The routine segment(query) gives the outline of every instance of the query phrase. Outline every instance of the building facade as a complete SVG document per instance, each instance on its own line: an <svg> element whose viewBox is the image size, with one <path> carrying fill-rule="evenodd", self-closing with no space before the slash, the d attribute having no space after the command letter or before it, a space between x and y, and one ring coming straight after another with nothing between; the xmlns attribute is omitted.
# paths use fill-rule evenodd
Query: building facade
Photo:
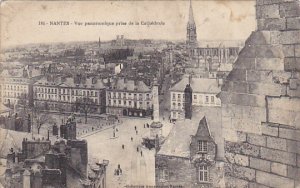
<svg viewBox="0 0 300 188"><path fill-rule="evenodd" d="M86 78L80 75L73 77L65 77L61 76L56 78L54 74L51 76L45 77L33 84L33 88L34 96L33 94L34 101L34 105L39 108L45 110L50 110L59 111L63 110L65 111L74 112L78 111L76 105L78 101L84 98L90 99L91 103L95 108L92 113L105 113L105 85L102 80L95 78Z"/></svg>
<svg viewBox="0 0 300 188"><path fill-rule="evenodd" d="M35 80L39 78L39 74L34 74L37 72L28 69L22 68L24 69L4 70L1 74L1 78L2 80L0 84L0 101L3 105L4 104L13 108L16 106L21 99L23 103L29 104L32 104L32 84Z"/></svg>
<svg viewBox="0 0 300 188"><path fill-rule="evenodd" d="M186 99L185 89L188 83L192 91L192 96L191 101L192 107L199 107L203 106L216 107L221 106L221 101L216 95L221 91L221 87L218 82L218 79L196 78L192 78L191 76L185 77L176 84L170 89L170 118L173 120L181 119L185 118L185 113L186 109L190 109L190 107L185 107Z"/></svg>
<svg viewBox="0 0 300 188"><path fill-rule="evenodd" d="M212 136L206 120L205 115L198 123L189 120L185 120L189 122L182 121L183 124L176 124L169 136L158 152L155 157L155 170L156 186L173 186L189 188L203 187L204 188L211 188L222 187L223 169L224 164L216 159L217 151L217 145ZM171 145L174 140L176 144L172 147ZM182 130L184 129L190 129L188 130Z"/></svg>
<svg viewBox="0 0 300 188"><path fill-rule="evenodd" d="M91 160L88 156L88 149L86 140L80 140L76 139L76 127L74 130L65 132L67 140L61 138L54 141L53 145L49 139L31 139L23 138L21 151L17 152L11 149L9 154L7 156L7 162L5 174L5 187L22 187L26 188L49 187L64 188L68 187L81 188L106 188L106 168L109 163L104 161L102 162ZM65 126L70 126L67 124L72 124L72 127L76 126L75 118L70 118ZM75 132L75 138L73 135Z"/></svg>
<svg viewBox="0 0 300 188"><path fill-rule="evenodd" d="M107 104L106 113L121 116L133 116L140 117L151 116L153 111L152 102L152 91L143 81L133 80L129 80L125 78L117 78L111 82L109 87L106 91L106 102Z"/></svg>

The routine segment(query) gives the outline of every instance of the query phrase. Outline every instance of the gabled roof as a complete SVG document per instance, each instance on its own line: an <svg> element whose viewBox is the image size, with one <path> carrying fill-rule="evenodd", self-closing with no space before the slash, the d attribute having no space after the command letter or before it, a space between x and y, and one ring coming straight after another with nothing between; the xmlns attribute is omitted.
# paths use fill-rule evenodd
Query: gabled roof
<svg viewBox="0 0 300 188"><path fill-rule="evenodd" d="M208 135L215 140L216 144L222 143L221 122L221 107L198 107L197 109L193 109L193 114L191 119L180 120L176 122L166 139L161 148L157 154L160 155L173 156L177 157L190 158L190 149L191 137L195 135L200 131L203 131L207 133L198 133L204 136L208 134ZM212 132L209 131L212 130Z"/></svg>
<svg viewBox="0 0 300 188"><path fill-rule="evenodd" d="M196 136L201 138L202 140L213 141L213 139L212 139L210 131L208 126L207 123L206 117L205 116L200 120L197 132L195 135Z"/></svg>
<svg viewBox="0 0 300 188"><path fill-rule="evenodd" d="M218 86L218 82L217 79L201 78L191 78L190 85L193 91L193 93L207 93L216 94L220 92L222 87ZM185 77L184 77L169 90L172 91L176 91L183 92L186 87L187 84L189 84L189 78Z"/></svg>

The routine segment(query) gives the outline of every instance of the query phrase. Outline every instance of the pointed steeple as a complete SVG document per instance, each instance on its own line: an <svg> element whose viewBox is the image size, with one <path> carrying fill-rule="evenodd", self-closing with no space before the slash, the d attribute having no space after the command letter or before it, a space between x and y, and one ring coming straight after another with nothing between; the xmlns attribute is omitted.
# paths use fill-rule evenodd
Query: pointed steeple
<svg viewBox="0 0 300 188"><path fill-rule="evenodd" d="M201 139L209 141L213 140L211 136L211 135L208 124L207 123L206 117L205 116L200 120L198 128L196 135L200 137Z"/></svg>
<svg viewBox="0 0 300 188"><path fill-rule="evenodd" d="M197 47L197 38L196 25L194 20L192 4L191 0L190 0L189 13L189 17L187 25L187 37L186 42L187 46L189 49L193 49Z"/></svg>
<svg viewBox="0 0 300 188"><path fill-rule="evenodd" d="M196 26L195 25L195 23L193 14L192 1L190 0L189 15L189 17L188 24Z"/></svg>

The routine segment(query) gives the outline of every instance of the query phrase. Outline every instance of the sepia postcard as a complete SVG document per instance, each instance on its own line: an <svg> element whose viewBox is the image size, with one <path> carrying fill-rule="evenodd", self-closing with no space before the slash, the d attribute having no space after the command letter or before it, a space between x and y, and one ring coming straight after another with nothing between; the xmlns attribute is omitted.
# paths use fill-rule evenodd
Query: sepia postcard
<svg viewBox="0 0 300 188"><path fill-rule="evenodd" d="M300 188L300 0L126 0L122 1L108 0L40 0L3 0L0 4L0 188L291 188Z"/></svg>

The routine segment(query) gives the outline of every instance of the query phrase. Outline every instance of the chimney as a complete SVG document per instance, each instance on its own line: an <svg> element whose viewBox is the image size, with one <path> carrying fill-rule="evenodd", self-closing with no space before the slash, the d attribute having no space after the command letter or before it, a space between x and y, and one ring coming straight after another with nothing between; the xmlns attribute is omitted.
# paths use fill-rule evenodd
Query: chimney
<svg viewBox="0 0 300 188"><path fill-rule="evenodd" d="M188 77L188 84L190 85L192 80L192 76L190 74Z"/></svg>

